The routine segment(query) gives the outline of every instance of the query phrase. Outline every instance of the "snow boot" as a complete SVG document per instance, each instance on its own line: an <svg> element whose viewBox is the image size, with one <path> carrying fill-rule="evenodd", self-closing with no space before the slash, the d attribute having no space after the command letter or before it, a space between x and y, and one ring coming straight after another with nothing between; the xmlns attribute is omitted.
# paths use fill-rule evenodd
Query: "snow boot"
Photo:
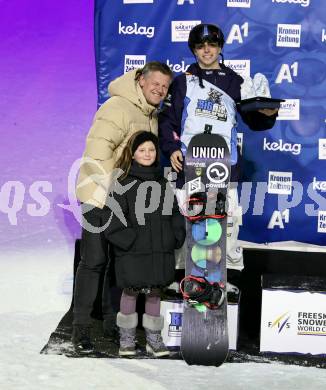
<svg viewBox="0 0 326 390"><path fill-rule="evenodd" d="M116 324L117 314L115 313L110 315L106 315L103 321L103 333L104 337L109 339L114 342L118 340L119 338L119 330Z"/></svg>
<svg viewBox="0 0 326 390"><path fill-rule="evenodd" d="M89 352L94 350L94 346L91 341L91 327L92 326L88 325L75 324L73 327L72 337L71 339L74 346L77 351L82 352Z"/></svg>
<svg viewBox="0 0 326 390"><path fill-rule="evenodd" d="M117 324L119 328L120 334L120 341L119 356L132 356L136 355L136 346L135 341L136 333L136 329L138 321L138 314L136 313L126 315L120 312L117 315Z"/></svg>
<svg viewBox="0 0 326 390"><path fill-rule="evenodd" d="M170 356L170 354L162 339L161 332L162 328L163 330L164 320L163 316L155 317L157 316L150 316L145 313L143 316L143 327L145 328L147 345L146 343L146 352L156 357Z"/></svg>

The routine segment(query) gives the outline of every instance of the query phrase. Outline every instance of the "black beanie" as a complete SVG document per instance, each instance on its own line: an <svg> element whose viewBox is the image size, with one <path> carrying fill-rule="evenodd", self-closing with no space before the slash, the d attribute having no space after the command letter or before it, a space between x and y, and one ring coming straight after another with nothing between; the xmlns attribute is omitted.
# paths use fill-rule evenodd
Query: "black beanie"
<svg viewBox="0 0 326 390"><path fill-rule="evenodd" d="M159 152L158 141L158 137L152 133L148 131L144 131L140 133L139 133L134 140L133 144L132 145L132 154L134 154L138 147L145 142L150 141L153 143L156 149L157 157Z"/></svg>

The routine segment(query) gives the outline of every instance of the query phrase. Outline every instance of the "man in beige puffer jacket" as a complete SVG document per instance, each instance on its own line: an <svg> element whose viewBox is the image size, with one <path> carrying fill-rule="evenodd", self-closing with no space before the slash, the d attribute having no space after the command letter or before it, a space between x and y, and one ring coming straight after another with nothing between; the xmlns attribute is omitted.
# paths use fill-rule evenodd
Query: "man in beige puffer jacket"
<svg viewBox="0 0 326 390"><path fill-rule="evenodd" d="M157 135L158 130L157 115L157 109L160 104L167 94L173 75L169 67L165 64L157 62L151 62L146 64L144 68L131 71L111 82L109 86L110 97L98 110L86 140L86 147L82 160L76 190L77 197L82 203L84 224L82 229L81 250L81 258L76 275L74 294L74 313L72 338L75 348L85 351L93 348L90 337L91 323L91 314L98 291L100 278L108 264L108 243L104 236L104 232L96 232L96 228L102 228L108 220L109 214L105 208L110 184L110 175L117 160L131 135L140 130L147 130ZM115 316L108 296L103 301L104 330L109 334L115 323Z"/></svg>

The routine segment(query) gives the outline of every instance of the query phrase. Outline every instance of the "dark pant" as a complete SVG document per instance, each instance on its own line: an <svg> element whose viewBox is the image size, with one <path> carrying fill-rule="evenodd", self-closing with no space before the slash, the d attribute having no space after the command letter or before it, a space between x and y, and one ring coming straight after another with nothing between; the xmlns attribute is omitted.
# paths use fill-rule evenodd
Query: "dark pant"
<svg viewBox="0 0 326 390"><path fill-rule="evenodd" d="M108 320L112 319L114 321L115 315L112 306L109 284L109 265L108 242L104 235L104 232L92 232L89 227L84 223L82 228L81 249L81 260L78 266L76 276L74 293L73 324L78 324L87 325L91 324L91 313L93 309L93 305L97 296L101 280L105 271L102 305L103 318ZM83 204L83 215L89 225L94 228L100 228L106 224L110 215L108 211L97 208L94 208L86 212L85 211L89 206Z"/></svg>

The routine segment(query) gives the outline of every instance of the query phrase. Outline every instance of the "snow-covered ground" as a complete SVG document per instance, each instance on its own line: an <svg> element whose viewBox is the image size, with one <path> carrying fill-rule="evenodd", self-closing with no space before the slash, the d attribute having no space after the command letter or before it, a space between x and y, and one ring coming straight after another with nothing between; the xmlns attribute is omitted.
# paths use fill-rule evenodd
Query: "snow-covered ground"
<svg viewBox="0 0 326 390"><path fill-rule="evenodd" d="M212 367L189 367L183 361L103 359L75 359L52 355L41 355L40 351L70 304L71 298L74 241L81 230L72 214L57 205L68 202L67 176L73 162L81 156L86 135L96 108L96 89L92 39L93 1L73 0L66 2L55 0L11 0L1 1L0 46L0 96L1 141L0 146L0 334L0 390L77 389L152 389L275 389L325 389L326 372L320 369L260 363L226 364L217 369ZM34 190L35 182L43 182L42 198Z"/></svg>
<svg viewBox="0 0 326 390"><path fill-rule="evenodd" d="M0 389L12 390L64 389L69 390L110 389L142 390L177 389L239 389L248 390L253 389L314 390L325 389L326 371L322 369L266 363L227 363L219 368L211 367L189 366L182 361L169 360L143 360L78 358L68 358L64 356L39 354L41 350L70 304L72 283L71 278L73 251L68 249L55 249L39 251L28 250L23 253L1 253L0 261Z"/></svg>

